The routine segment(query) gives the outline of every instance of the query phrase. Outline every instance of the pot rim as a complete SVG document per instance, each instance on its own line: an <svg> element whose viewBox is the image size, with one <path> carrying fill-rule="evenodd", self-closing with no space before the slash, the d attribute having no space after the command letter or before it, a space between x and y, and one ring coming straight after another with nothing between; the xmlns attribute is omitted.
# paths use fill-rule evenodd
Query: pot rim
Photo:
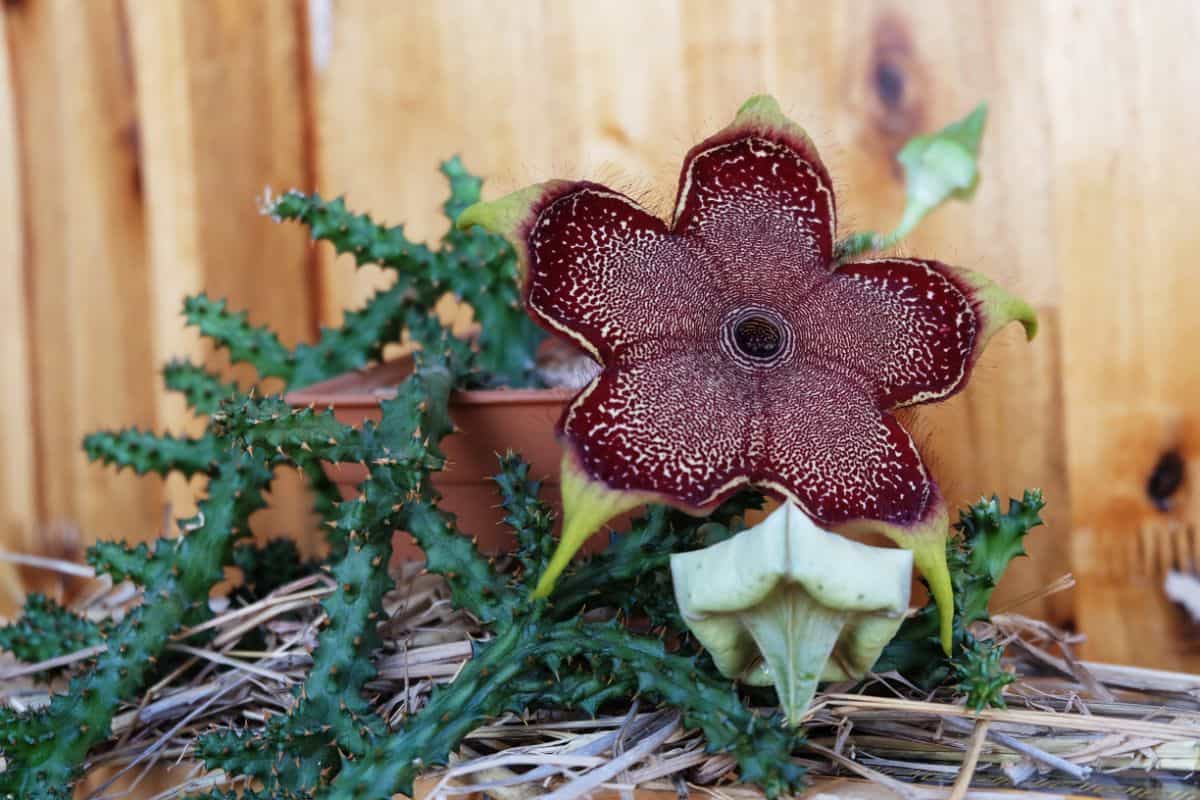
<svg viewBox="0 0 1200 800"><path fill-rule="evenodd" d="M374 409L382 402L395 396L398 385L411 371L411 359L406 357L383 362L339 375L322 382L284 394L285 402L294 407L302 407L312 405L323 407ZM454 406L534 405L561 406L574 397L580 390L562 387L541 389L512 388L457 390L452 393L450 401Z"/></svg>

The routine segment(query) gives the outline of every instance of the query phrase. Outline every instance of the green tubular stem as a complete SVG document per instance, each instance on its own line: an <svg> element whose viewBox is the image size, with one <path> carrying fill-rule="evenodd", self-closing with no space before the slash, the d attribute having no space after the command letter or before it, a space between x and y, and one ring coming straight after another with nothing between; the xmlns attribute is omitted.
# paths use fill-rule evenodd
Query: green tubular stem
<svg viewBox="0 0 1200 800"><path fill-rule="evenodd" d="M946 560L954 589L953 654L947 659L938 633L941 626L940 611L934 603L928 604L904 622L896 636L884 649L875 667L876 672L897 671L922 688L931 689L952 677L959 668L969 668L967 651L975 645L968 628L973 623L987 618L987 607L999 579L1014 558L1024 554L1024 539L1031 529L1042 524L1039 514L1045 504L1040 491L1028 489L1020 500L1012 499L1007 512L1002 512L997 497L985 498L963 510L955 527L962 535L949 538L945 546Z"/></svg>
<svg viewBox="0 0 1200 800"><path fill-rule="evenodd" d="M439 688L424 708L399 731L386 737L363 757L343 763L341 771L321 797L327 800L364 800L368 798L389 798L398 793L411 794L412 784L419 773L446 763L449 755L468 734L483 721L502 712L508 703L506 688L528 667L526 660L538 651L541 639L534 624L513 624L488 643L466 664L452 683Z"/></svg>
<svg viewBox="0 0 1200 800"><path fill-rule="evenodd" d="M182 394L193 411L200 414L211 414L220 406L221 402L239 393L236 383L223 381L219 376L203 367L183 360L176 360L167 364L162 371L165 386L169 390Z"/></svg>
<svg viewBox="0 0 1200 800"><path fill-rule="evenodd" d="M600 659L609 665L616 684L665 700L685 713L685 724L703 728L712 752L730 752L738 761L743 781L760 784L771 798L798 787L804 771L791 761L791 752L803 739L771 724L743 705L728 684L705 677L692 660L666 654L658 641L642 639L608 625L583 625L577 620L553 624L535 618L508 626L465 665L453 683L439 689L427 705L405 727L376 745L365 757L343 762L342 771L320 797L329 800L387 798L398 792L409 792L418 773L440 766L473 728L508 708L539 701L543 692L556 702L567 705L588 700L599 702L596 693L605 691L594 679ZM539 692L535 684L545 678L523 679L519 676L547 659L565 659L579 654L594 661L589 676L576 677Z"/></svg>
<svg viewBox="0 0 1200 800"><path fill-rule="evenodd" d="M740 781L760 786L769 797L775 797L798 788L805 771L791 760L791 752L803 742L802 737L757 714L743 704L729 682L709 676L695 659L667 653L661 641L636 636L614 625L605 624L560 629L565 652L581 654L591 662L595 671L615 672L635 680L641 694L663 702L683 712L685 726L701 729L704 735L708 752L723 752L731 755L738 761Z"/></svg>
<svg viewBox="0 0 1200 800"><path fill-rule="evenodd" d="M230 545L250 512L263 506L262 490L270 483L270 473L258 458L236 456L224 461L195 522L180 525L191 529L182 539L159 543L174 553L153 561L160 567L146 577L145 600L106 636L107 649L97 657L95 668L71 680L67 693L54 695L47 709L0 722L5 731L4 749L8 767L0 776L0 799L46 800L70 797L70 786L89 750L109 736L111 721L121 702L139 691L171 634L187 620L207 613L208 592L222 577Z"/></svg>
<svg viewBox="0 0 1200 800"><path fill-rule="evenodd" d="M428 281L429 294L441 289L442 265L434 252L424 245L415 243L408 239L402 226L386 226L376 222L368 215L351 212L342 197L326 200L316 193L309 195L294 191L282 195L271 208L271 212L277 219L295 221L308 227L313 240L332 244L337 254L351 254L358 265L376 264L388 267L417 281Z"/></svg>
<svg viewBox="0 0 1200 800"><path fill-rule="evenodd" d="M16 621L0 628L0 649L9 651L19 660L26 663L35 663L71 653L97 644L102 640L103 630L98 624L76 614L45 595L35 593L27 596L21 617Z"/></svg>
<svg viewBox="0 0 1200 800"><path fill-rule="evenodd" d="M339 752L361 756L369 741L385 733L384 723L361 693L363 686L376 675L371 656L381 643L375 625L381 614L383 596L393 585L385 569L391 554L390 535L375 542L354 541L333 568L336 591L321 601L329 621L319 634L312 667L297 695L297 703L288 715L273 717L263 731L241 736L222 730L201 738L196 751L208 768L254 777L268 790L295 795L319 785L323 773L338 766Z"/></svg>
<svg viewBox="0 0 1200 800"><path fill-rule="evenodd" d="M411 339L424 347L428 361L456 360L464 364L466 346L449 339L431 317L432 305L448 290L476 304L476 318L488 326L480 341L479 363L507 370L498 380L525 386L540 332L521 311L515 281L515 259L507 246L487 236L448 234L439 253L407 241L399 229L384 229L333 204L329 209L300 195L288 195L287 203L303 206L315 238L327 238L362 263L373 261L396 268L398 283L375 296L361 311L350 312L341 328L322 330L319 342L289 351L269 329L251 325L245 313L230 311L225 302L201 295L184 302L187 321L228 351L234 361L253 364L260 376L281 378L294 389L379 358L383 345L407 328ZM219 419L209 435L192 441L132 432L99 435L89 440L89 451L98 459L144 471L213 474L205 522L185 537L180 553L172 552L179 542L161 543L154 555L112 546L96 548L95 556L101 568L145 583L148 599L166 591L171 599L137 608L109 637L110 649L93 670L71 686L71 693L88 692L73 713L61 697L45 714L21 716L5 712L4 748L10 768L0 776L0 787L29 786L27 764L36 764L33 781L60 780L63 787L91 743L103 735L117 701L130 694L179 622L203 618L207 607L200 601L231 556L230 542L245 534L249 506L262 500L257 486L226 497L221 476L230 460L223 450L230 432ZM318 507L324 519L351 526L334 529L330 536L335 563L346 569L366 558L372 575L384 574L388 553L369 540L368 533L406 523L422 529L435 561L445 568L458 601L485 619L510 614L513 601L486 597L505 583L453 528L453 520L436 510L436 497L420 486L428 472L444 463L432 432L449 423L443 402L424 415L425 398L447 395L452 383L478 381L467 368L453 367L441 378L434 367L414 390L408 416L390 431L384 425L370 428L371 441L352 440L343 447L342 456L374 452L385 462L384 479L375 492L388 508L368 514L340 502L332 485L320 475L319 455L299 449L290 457L319 487ZM226 413L218 406L235 388L200 367L178 361L164 369L164 380L200 413ZM446 212L452 217L478 194L479 184L455 159L442 167L452 186ZM268 465L280 462L286 443L246 451L269 480ZM107 713L97 707L85 682L95 679L106 689ZM397 453L373 449L412 422ZM333 660L346 643L331 633L325 644L326 655ZM104 724L84 724L82 737L73 735L79 713ZM355 606L346 623L363 618L359 604L346 596L340 606ZM318 731L306 734L318 751L330 740ZM228 516L225 539L210 543L211 535ZM62 724L73 731L69 744L52 733ZM397 497L409 498L403 514L392 507ZM363 649L354 649L352 662L368 662ZM361 677L352 671L345 685L362 685ZM308 792L280 792L269 796L304 797ZM357 735L374 736L369 719ZM359 599L381 595L382 590L369 589ZM357 637L363 648L369 646L370 636ZM133 669L121 662L139 656ZM136 634L137 649L124 642ZM343 673L331 666L326 677Z"/></svg>
<svg viewBox="0 0 1200 800"><path fill-rule="evenodd" d="M221 456L220 445L210 434L195 438L160 435L132 428L123 430L98 432L85 437L83 444L88 459L121 468L131 468L139 475L150 473L161 475L176 473L189 477L210 472Z"/></svg>
<svg viewBox="0 0 1200 800"><path fill-rule="evenodd" d="M117 541L97 541L88 550L86 557L88 562L98 574L108 574L115 584L127 580L144 587L151 583L159 566L149 548L144 542L133 547Z"/></svg>
<svg viewBox="0 0 1200 800"><path fill-rule="evenodd" d="M297 346L295 353L295 365L289 384L290 389L301 388L365 366L371 361L380 359L386 344L399 340L406 317L419 307L413 302L408 281L401 281L371 297L361 310L344 312L342 325L337 328L322 328L319 340L313 345L302 344Z"/></svg>
<svg viewBox="0 0 1200 800"><path fill-rule="evenodd" d="M283 793L272 791L247 789L242 791L217 789L202 795L188 795L183 800L310 800L310 796L306 793L299 794Z"/></svg>
<svg viewBox="0 0 1200 800"><path fill-rule="evenodd" d="M347 547L332 569L337 589L322 601L329 622L319 635L313 666L298 694L298 703L288 716L274 719L260 734L238 738L224 732L205 738L200 749L207 766L251 774L267 787L295 793L315 787L326 770L335 767L339 756L364 758L372 741L384 735L382 722L360 692L375 674L370 655L380 645L376 629L385 592L393 585L388 572L392 532L399 527L411 532L426 551L428 569L448 576L454 601L485 621L500 617L504 605L503 584L468 539L457 534L452 519L437 509L427 481L429 470L441 462L430 456L438 441L452 429L448 414L449 393L468 362L421 358L416 373L401 386L395 398L384 403L381 423L356 431L342 426L329 416L285 409L272 399L245 402L227 412L222 423L251 445L274 446L282 458L302 452L309 458L339 458L349 452L370 465L369 479L361 486L359 499L340 504L336 528Z"/></svg>
<svg viewBox="0 0 1200 800"><path fill-rule="evenodd" d="M186 299L184 303L184 314L188 324L198 329L202 335L229 351L230 358L236 363L246 363L254 366L261 378L278 377L289 383L294 367L294 356L268 328L250 325L246 312L232 312L228 310L226 301L212 299L203 293Z"/></svg>
<svg viewBox="0 0 1200 800"><path fill-rule="evenodd" d="M553 547L552 533L555 517L553 510L538 498L542 482L529 478L530 465L519 456L510 451L499 458L500 472L495 479L500 495L502 507L506 513L504 521L516 534L517 542L516 556L521 563L523 575L539 575L545 567L547 560L546 555Z"/></svg>
<svg viewBox="0 0 1200 800"><path fill-rule="evenodd" d="M407 239L402 226L384 226L368 215L349 212L342 197L330 200L291 191L277 200L270 210L276 218L296 221L309 227L313 239L331 244L338 253L352 254L358 265L377 264L393 269L398 275L397 287L419 307L430 308L447 292L469 304L479 325L479 363L494 384L516 387L537 385L535 354L544 332L522 311L516 256L501 238L480 232L464 233L452 227L437 251ZM450 184L451 193L443 208L452 223L464 208L479 199L481 181L468 173L456 157L440 167ZM298 366L292 383L298 386L313 382L308 366ZM300 348L296 354L302 364L314 360ZM371 327L357 318L351 326Z"/></svg>

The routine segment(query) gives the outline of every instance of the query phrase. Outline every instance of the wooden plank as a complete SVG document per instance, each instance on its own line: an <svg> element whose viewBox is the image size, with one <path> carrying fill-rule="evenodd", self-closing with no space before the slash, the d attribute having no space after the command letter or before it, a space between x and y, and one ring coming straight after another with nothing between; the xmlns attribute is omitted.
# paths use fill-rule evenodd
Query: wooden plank
<svg viewBox="0 0 1200 800"><path fill-rule="evenodd" d="M21 156L16 112L14 76L10 65L6 7L0 4L0 286L5 287L0 293L0 382L4 387L4 411L0 415L0 486L0 546L9 549L23 547L34 526L37 515L35 446L33 423L33 399L29 348L30 338L25 275L23 206L20 173ZM20 604L23 595L21 583L11 565L5 564L0 567L0 581L7 589L0 597L0 614L6 614Z"/></svg>
<svg viewBox="0 0 1200 800"><path fill-rule="evenodd" d="M1079 624L1090 636L1087 658L1189 671L1200 671L1200 637L1162 594L1162 572L1175 559L1139 554L1165 550L1178 531L1195 536L1200 501L1194 476L1200 460L1200 365L1195 356L1200 295L1194 266L1200 254L1195 222L1200 206L1194 187L1200 183L1200 163L1194 158L1193 133L1200 121L1200 75L1194 68L1194 43L1200 32L1200 8L1183 1L1150 9L1131 3L1102 10L1086 3L1048 4L1046 63L1050 101L1051 161L1055 166L1053 215L1054 261L1061 271L1068 474L1074 500L1072 537L1079 580ZM1147 483L1162 455L1175 451L1183 459L1183 482L1166 511L1158 510L1147 493Z"/></svg>
<svg viewBox="0 0 1200 800"><path fill-rule="evenodd" d="M20 145L24 249L21 255L28 297L30 389L34 394L39 520L68 519L78 523L85 534L40 535L26 544L41 552L78 558L89 534L140 539L158 532L160 489L154 483L87 465L79 443L84 434L103 426L152 422L154 373L145 310L149 304L137 159L137 139L119 2L112 0L79 6L62 2L8 4L5 13Z"/></svg>
<svg viewBox="0 0 1200 800"><path fill-rule="evenodd" d="M438 40L432 22L436 4L412 4L405 7L363 3L334 3L330 0L313 0L308 6L307 25L315 107L316 189L327 196L346 195L351 206L390 223L405 222L412 236L430 236L437 232L436 160L425 162L405 149L410 137L400 130L421 126L430 136L443 122L438 112L439 94L411 89L399 92L395 73L404 71L414 86L442 86L446 83L436 74ZM375 266L357 270L351 257L335 258L329 247L318 249L321 288L319 317L322 324L339 325L344 310L360 307L371 294L390 283L389 275ZM403 53L404 69L378 69L379 64L392 62Z"/></svg>
<svg viewBox="0 0 1200 800"><path fill-rule="evenodd" d="M311 154L307 148L308 104L304 93L307 73L296 3L246 3L230 0L202 4L130 0L134 55L145 144L145 161L155 293L155 340L157 361L187 354L228 370L227 359L199 343L195 333L184 329L179 314L185 296L202 290L249 310L253 323L271 325L288 345L315 336L313 286L307 238L299 229L280 226L257 213L257 203L268 186L277 191L308 186ZM263 536L287 532L314 546L318 538L302 483L292 470L284 470L272 494L273 507L255 518L255 531ZM178 397L159 396L159 421L165 428L199 430ZM173 481L172 501L180 513L190 513L196 488ZM244 384L254 378L252 369L234 370Z"/></svg>

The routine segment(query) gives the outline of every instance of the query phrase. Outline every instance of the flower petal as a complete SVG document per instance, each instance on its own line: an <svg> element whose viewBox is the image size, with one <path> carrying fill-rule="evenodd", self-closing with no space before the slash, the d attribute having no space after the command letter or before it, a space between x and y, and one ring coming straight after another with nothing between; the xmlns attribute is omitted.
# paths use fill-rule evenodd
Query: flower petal
<svg viewBox="0 0 1200 800"><path fill-rule="evenodd" d="M753 484L768 488L797 504L819 524L845 532L882 533L913 552L915 564L927 579L941 614L943 647L949 651L952 630L953 596L944 552L950 522L942 498L909 434L890 413L878 410L868 389L837 373L812 366L786 374L768 373L761 385L752 441Z"/></svg>
<svg viewBox="0 0 1200 800"><path fill-rule="evenodd" d="M534 597L546 597L576 551L610 519L643 503L664 502L696 512L711 508L747 482L745 454L749 440L749 406L742 401L743 388L714 355L714 347L663 340L641 342L626 349L570 403L558 425L567 447L562 463L563 525L558 545L535 589Z"/></svg>
<svg viewBox="0 0 1200 800"><path fill-rule="evenodd" d="M830 179L810 139L800 127L783 116L775 99L761 95L746 102L731 125L692 149L683 164L672 231L697 237L716 258L723 286L742 295L740 299L763 300L784 292L798 298L830 269L836 225L835 202Z"/></svg>
<svg viewBox="0 0 1200 800"><path fill-rule="evenodd" d="M558 181L534 186L492 203L478 204L464 212L462 225L479 224L508 237L519 253L524 274L526 307L538 323L573 340L604 364L622 347L645 340L693 335L699 325L697 312L711 302L714 294L707 270L697 267L703 254L696 242L669 235L665 223L644 210L631 198L595 183Z"/></svg>
<svg viewBox="0 0 1200 800"><path fill-rule="evenodd" d="M753 420L752 458L755 483L764 485L793 500L819 523L827 527L858 519L876 520L903 527L920 522L937 492L912 438L891 414L879 411L869 393L858 384L834 372L811 365L801 370L764 375Z"/></svg>
<svg viewBox="0 0 1200 800"><path fill-rule="evenodd" d="M884 259L844 265L807 297L795 323L809 345L869 384L879 406L888 409L946 398L962 388L987 341L1001 327L1011 321L1021 321L1031 339L1037 327L1034 312L1026 303L1009 295L983 276L934 261Z"/></svg>
<svg viewBox="0 0 1200 800"><path fill-rule="evenodd" d="M729 370L712 346L660 342L640 344L627 350L568 405L559 427L581 471L615 491L636 493L699 512L717 505L749 480L747 455L752 407L746 400L747 389L741 375Z"/></svg>

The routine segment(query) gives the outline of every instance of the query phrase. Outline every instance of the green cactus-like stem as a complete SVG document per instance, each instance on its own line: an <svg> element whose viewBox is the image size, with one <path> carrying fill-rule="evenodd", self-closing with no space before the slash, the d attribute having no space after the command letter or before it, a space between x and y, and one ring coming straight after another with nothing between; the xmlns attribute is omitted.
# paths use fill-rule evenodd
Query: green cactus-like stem
<svg viewBox="0 0 1200 800"><path fill-rule="evenodd" d="M397 793L411 794L413 781L421 772L446 764L449 755L469 733L483 721L504 711L510 702L509 685L531 665L527 662L544 642L536 621L523 624L513 624L479 649L452 683L437 688L425 707L410 719L402 730L383 739L361 757L346 761L326 792L319 796L329 799L389 798Z"/></svg>
<svg viewBox="0 0 1200 800"><path fill-rule="evenodd" d="M467 372L470 356L456 340L446 337L443 342L450 352L436 350L418 355L418 371L402 385L396 397L384 403L381 423L356 429L338 423L329 412L316 412L308 409L292 410L276 398L243 399L221 411L220 429L240 439L247 447L273 451L283 458L365 462L373 469L357 500L342 504L335 530L349 538L377 535L401 528L410 532L426 552L428 570L446 576L455 602L486 622L504 616L513 599L505 597L504 583L469 539L458 534L452 516L438 509L426 476L443 465L445 459L436 448L437 442L454 428L448 414L449 391Z"/></svg>
<svg viewBox="0 0 1200 800"><path fill-rule="evenodd" d="M417 372L400 387L396 397L383 403L381 423L358 431L339 424L330 415L304 410L293 412L271 399L242 401L221 411L221 425L248 445L271 447L284 459L302 451L305 456L341 460L349 453L372 467L358 499L341 504L336 528L344 533L348 549L332 568L337 589L322 601L327 620L314 653L314 665L298 693L297 704L288 717L273 719L259 735L240 737L223 731L202 739L197 751L209 766L252 776L268 787L293 792L315 786L340 756L364 755L371 740L384 734L383 723L362 695L362 688L375 674L370 655L380 645L376 630L384 594L393 585L387 571L393 532L398 526L410 531L426 549L428 569L445 574L461 602L482 618L496 618L493 605L499 602L498 579L470 542L458 535L450 519L437 509L427 481L428 472L444 463L435 446L452 428L448 414L449 391L469 360L446 339L441 348L419 355Z"/></svg>
<svg viewBox="0 0 1200 800"><path fill-rule="evenodd" d="M1015 682L1017 677L1003 668L1001 661L1004 648L996 643L980 641L972 638L965 644L961 656L954 662L954 673L958 680L956 687L965 697L967 707L977 711L988 707L1005 708L1006 704L1003 695L1005 687Z"/></svg>
<svg viewBox="0 0 1200 800"><path fill-rule="evenodd" d="M731 683L710 675L700 664L698 658L668 654L660 640L633 636L615 624L585 626L574 643L574 650L590 662L597 673L608 670L635 675L640 693L683 711L683 724L702 730L708 752L730 754L738 761L740 781L760 786L770 798L795 789L803 778L803 769L791 761L790 754L803 740L800 735L781 727L776 720L758 716L741 701Z"/></svg>
<svg viewBox="0 0 1200 800"><path fill-rule="evenodd" d="M662 700L684 712L684 724L703 730L710 752L727 752L737 759L742 780L760 785L771 798L799 786L804 770L790 760L792 752L803 739L758 716L743 704L730 684L706 676L695 660L667 654L660 641L636 637L612 624L583 624L577 619L557 624L535 615L510 625L479 650L450 685L439 687L427 705L400 730L378 743L365 756L343 762L341 771L321 798L332 800L355 798L387 798L398 792L410 793L413 780L419 773L445 764L448 757L468 733L485 720L507 710L521 710L526 703L541 703L542 693L554 699L554 705L594 701L598 685L595 675L611 675L624 690L634 687L649 698ZM590 679L565 681L565 692L544 684L556 670L543 671L546 661L557 664L578 656L591 663ZM531 670L539 674L538 679L520 678Z"/></svg>
<svg viewBox="0 0 1200 800"><path fill-rule="evenodd" d="M186 299L183 308L188 324L198 329L200 333L228 351L231 359L236 363L253 364L261 378L276 377L288 382L295 365L295 357L281 342L276 334L267 328L250 324L247 313L229 311L225 300L213 299L203 293Z"/></svg>
<svg viewBox="0 0 1200 800"><path fill-rule="evenodd" d="M604 703L626 700L637 692L636 678L629 673L597 675L585 664L572 669L560 665L552 670L544 666L512 681L505 689L509 694L509 710L519 713L531 707L542 709L581 710L595 718Z"/></svg>
<svg viewBox="0 0 1200 800"><path fill-rule="evenodd" d="M521 296L519 269L515 253L503 238L479 229L460 231L454 223L463 210L481 199L482 181L468 172L457 156L443 163L439 168L449 183L451 192L442 209L451 223L442 249L459 260L460 268L449 271L449 289L472 308L479 329L480 367L504 386L540 386L536 373L536 351L545 334L524 311Z"/></svg>
<svg viewBox="0 0 1200 800"><path fill-rule="evenodd" d="M144 542L132 547L120 541L108 541L100 540L91 545L86 554L87 561L98 574L108 574L116 584L127 580L144 587L151 584L161 570L161 565L155 560L155 555Z"/></svg>
<svg viewBox="0 0 1200 800"><path fill-rule="evenodd" d="M187 477L211 472L220 458L220 445L212 436L188 437L176 437L169 434L157 434L133 428L116 431L103 431L88 435L83 442L85 452L90 460L121 468L131 468L139 475L152 473L164 476L171 473L179 473Z"/></svg>
<svg viewBox="0 0 1200 800"><path fill-rule="evenodd" d="M542 482L529 478L530 465L511 451L500 457L500 473L494 478L500 494L502 507L506 513L504 521L516 534L518 547L515 555L521 563L524 576L536 576L541 574L545 568L554 546L552 534L555 518L553 510L538 497Z"/></svg>
<svg viewBox="0 0 1200 800"><path fill-rule="evenodd" d="M523 311L518 283L518 268L514 253L502 238L479 231L467 233L456 230L453 223L462 209L479 200L481 181L467 172L457 157L442 164L441 170L450 183L451 193L443 208L451 224L439 251L407 239L402 226L387 227L374 221L370 216L349 212L342 197L327 201L318 195L290 192L279 198L269 210L276 218L297 221L309 227L313 240L329 242L339 254L351 253L359 265L379 264L397 272L400 285L422 306L428 307L448 292L469 304L479 325L479 363L485 374L493 383L509 386L537 385L535 353L544 334Z"/></svg>
<svg viewBox="0 0 1200 800"><path fill-rule="evenodd" d="M10 651L18 660L29 663L36 663L68 654L97 644L101 641L105 628L67 609L48 597L34 593L26 598L22 615L17 621L0 628L0 649ZM50 672L47 677L52 676L59 671Z"/></svg>
<svg viewBox="0 0 1200 800"><path fill-rule="evenodd" d="M295 351L295 361L288 387L294 389L310 385L365 366L371 361L380 360L385 345L400 340L405 318L420 306L414 302L409 282L398 282L392 287L382 290L370 298L362 309L345 312L341 326L334 328L322 328L319 340L314 345L300 344Z"/></svg>
<svg viewBox="0 0 1200 800"><path fill-rule="evenodd" d="M209 591L221 578L231 542L240 532L250 512L265 505L261 494L272 476L260 458L232 454L224 460L195 519L180 522L187 534L178 540L161 540L155 557L149 560L154 568L145 575L145 599L105 636L106 650L98 656L94 668L72 679L66 693L54 695L48 708L25 716L6 710L0 713L0 745L7 760L7 768L0 776L0 798L7 800L63 800L71 796L70 785L89 750L109 736L111 721L123 701L144 685L169 637L184 621L206 615Z"/></svg>
<svg viewBox="0 0 1200 800"><path fill-rule="evenodd" d="M281 793L277 790L263 790L247 789L242 791L217 789L202 795L188 795L183 800L310 800L311 796L307 793Z"/></svg>
<svg viewBox="0 0 1200 800"><path fill-rule="evenodd" d="M236 383L223 381L219 376L205 368L191 363L185 360L173 360L164 367L162 373L166 388L183 395L191 409L198 414L211 414L217 409L222 401L237 394L238 390Z"/></svg>
<svg viewBox="0 0 1200 800"><path fill-rule="evenodd" d="M316 410L312 408L293 409L279 395L262 398L244 395L231 400L213 415L213 428L219 436L236 438L250 451L265 449L292 462L315 458L335 462L362 460L362 434L359 430L338 422L331 410Z"/></svg>
<svg viewBox="0 0 1200 800"><path fill-rule="evenodd" d="M939 623L934 605L928 605L906 620L897 634L884 650L874 668L876 672L897 671L919 686L931 688L944 682L955 674L981 675L987 672L979 669L977 644L969 629L972 623L986 619L988 604L1000 577L1013 558L1024 554L1023 542L1030 529L1043 524L1039 514L1045 504L1040 491L1027 490L1021 500L1010 499L1008 512L1002 512L997 498L983 499L962 511L955 527L961 535L947 540L947 560L954 589L955 607L952 656L947 658L937 638ZM986 688L980 691L985 696L993 696Z"/></svg>
<svg viewBox="0 0 1200 800"><path fill-rule="evenodd" d="M195 754L210 768L255 778L268 790L291 794L319 785L325 772L338 766L339 752L362 753L368 737L382 735L385 724L361 693L362 688L376 673L370 656L380 643L375 629L382 610L382 597L392 584L385 571L391 545L359 541L352 542L343 558L332 568L337 590L321 602L328 617L313 654L314 664L298 694L296 705L288 716L271 718L264 730L250 735L220 730L199 739Z"/></svg>
<svg viewBox="0 0 1200 800"><path fill-rule="evenodd" d="M300 222L308 227L312 240L330 243L338 254L351 254L358 266L375 264L391 268L410 282L417 294L430 305L444 292L447 265L436 253L423 244L415 243L408 239L402 226L385 226L376 222L368 215L351 212L342 197L326 200L316 193L308 195L294 190L282 195L268 210L276 219Z"/></svg>

